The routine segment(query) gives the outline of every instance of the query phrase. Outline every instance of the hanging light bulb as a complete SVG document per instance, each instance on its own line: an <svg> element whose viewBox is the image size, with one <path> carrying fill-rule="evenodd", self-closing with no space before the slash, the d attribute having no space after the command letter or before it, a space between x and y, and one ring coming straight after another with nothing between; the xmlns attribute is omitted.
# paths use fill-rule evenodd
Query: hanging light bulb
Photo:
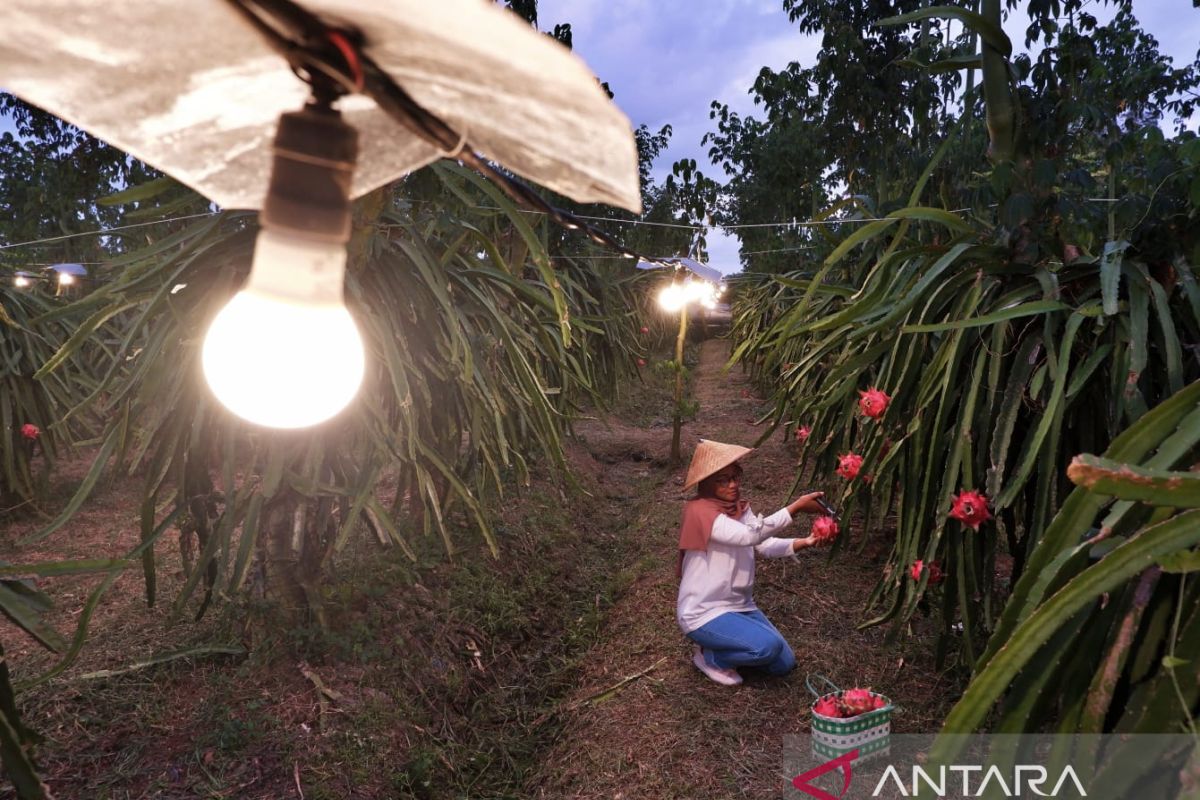
<svg viewBox="0 0 1200 800"><path fill-rule="evenodd" d="M275 155L268 195L260 217L261 227L247 283L215 317L204 341L201 364L210 387L219 400L238 416L260 425L279 428L302 428L327 420L343 409L359 391L366 364L361 336L343 301L346 246L350 233L349 187L357 155L357 134L328 102L316 101L298 112L282 114L274 145Z"/></svg>
<svg viewBox="0 0 1200 800"><path fill-rule="evenodd" d="M665 311L672 313L677 312L684 307L688 301L688 296L689 290L686 283L673 282L662 288L659 294L658 299L660 307Z"/></svg>
<svg viewBox="0 0 1200 800"><path fill-rule="evenodd" d="M31 284L31 279L24 273L18 272L15 276L13 282L14 286L18 288L28 288Z"/></svg>

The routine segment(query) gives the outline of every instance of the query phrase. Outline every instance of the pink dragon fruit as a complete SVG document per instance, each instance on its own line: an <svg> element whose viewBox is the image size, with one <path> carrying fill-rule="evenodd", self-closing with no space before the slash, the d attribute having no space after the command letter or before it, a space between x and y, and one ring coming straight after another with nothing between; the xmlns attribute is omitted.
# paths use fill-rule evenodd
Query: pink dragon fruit
<svg viewBox="0 0 1200 800"><path fill-rule="evenodd" d="M978 531L979 526L984 522L992 518L988 508L988 498L978 491L962 491L955 497L949 516L960 521L964 525Z"/></svg>
<svg viewBox="0 0 1200 800"><path fill-rule="evenodd" d="M890 402L890 396L875 387L871 387L867 391L859 391L860 397L859 405L861 413L865 416L876 419L882 416Z"/></svg>
<svg viewBox="0 0 1200 800"><path fill-rule="evenodd" d="M863 462L862 456L852 452L838 457L838 466L834 472L840 476L849 480L854 479L858 474Z"/></svg>
<svg viewBox="0 0 1200 800"><path fill-rule="evenodd" d="M858 688L846 689L842 694L840 703L845 717L851 717L866 713L875 709L874 696L870 689Z"/></svg>
<svg viewBox="0 0 1200 800"><path fill-rule="evenodd" d="M811 427L806 425L796 428L796 438L803 442L807 440L811 434Z"/></svg>
<svg viewBox="0 0 1200 800"><path fill-rule="evenodd" d="M825 697L816 701L812 708L813 713L822 716L836 718L842 717L842 712L838 702L834 697Z"/></svg>
<svg viewBox="0 0 1200 800"><path fill-rule="evenodd" d="M818 542L824 542L833 540L839 535L839 527L835 519L830 516L820 516L813 520L811 531L812 534Z"/></svg>

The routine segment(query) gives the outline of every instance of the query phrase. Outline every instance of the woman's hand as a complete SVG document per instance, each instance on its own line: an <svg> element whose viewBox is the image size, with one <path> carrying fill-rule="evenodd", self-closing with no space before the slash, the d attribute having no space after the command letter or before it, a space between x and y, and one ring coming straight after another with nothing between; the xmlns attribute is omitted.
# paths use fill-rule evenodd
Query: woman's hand
<svg viewBox="0 0 1200 800"><path fill-rule="evenodd" d="M818 544L818 540L813 536L812 535L802 538L794 538L792 541L792 553L798 552L802 549Z"/></svg>
<svg viewBox="0 0 1200 800"><path fill-rule="evenodd" d="M823 497L824 493L819 491L802 495L787 506L789 513L793 516L800 512L812 514L820 514L825 513L821 505L817 502L817 498Z"/></svg>

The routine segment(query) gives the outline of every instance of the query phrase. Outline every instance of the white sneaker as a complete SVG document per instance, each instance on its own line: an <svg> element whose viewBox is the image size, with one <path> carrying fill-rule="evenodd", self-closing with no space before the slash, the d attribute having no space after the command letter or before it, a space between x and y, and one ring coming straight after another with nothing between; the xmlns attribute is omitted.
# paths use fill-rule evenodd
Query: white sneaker
<svg viewBox="0 0 1200 800"><path fill-rule="evenodd" d="M724 669L711 665L705 660L702 649L698 646L694 646L693 664L710 679L719 684L732 686L743 683L742 677L735 669Z"/></svg>

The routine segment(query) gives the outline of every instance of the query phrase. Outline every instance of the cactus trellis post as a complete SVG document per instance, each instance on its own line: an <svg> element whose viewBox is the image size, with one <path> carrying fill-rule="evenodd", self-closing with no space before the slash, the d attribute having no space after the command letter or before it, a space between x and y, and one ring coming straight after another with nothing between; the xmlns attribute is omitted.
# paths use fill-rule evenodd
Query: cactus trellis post
<svg viewBox="0 0 1200 800"><path fill-rule="evenodd" d="M676 370L671 457L672 465L678 465L681 461L681 430L683 414L683 388L685 373L683 358L688 324L689 305L698 303L708 308L714 308L719 290L715 283L705 279L698 280L691 277L680 280L681 268L677 267L675 276L671 283L663 287L658 298L659 306L668 313L679 312L680 318L675 351L674 365ZM695 269L703 269L699 264Z"/></svg>
<svg viewBox="0 0 1200 800"><path fill-rule="evenodd" d="M673 426L671 452L671 461L674 466L682 462L681 449L681 436L684 375L683 356L688 323L688 308L686 304L680 310L679 315L680 319L675 351L675 368L676 372L674 398Z"/></svg>

